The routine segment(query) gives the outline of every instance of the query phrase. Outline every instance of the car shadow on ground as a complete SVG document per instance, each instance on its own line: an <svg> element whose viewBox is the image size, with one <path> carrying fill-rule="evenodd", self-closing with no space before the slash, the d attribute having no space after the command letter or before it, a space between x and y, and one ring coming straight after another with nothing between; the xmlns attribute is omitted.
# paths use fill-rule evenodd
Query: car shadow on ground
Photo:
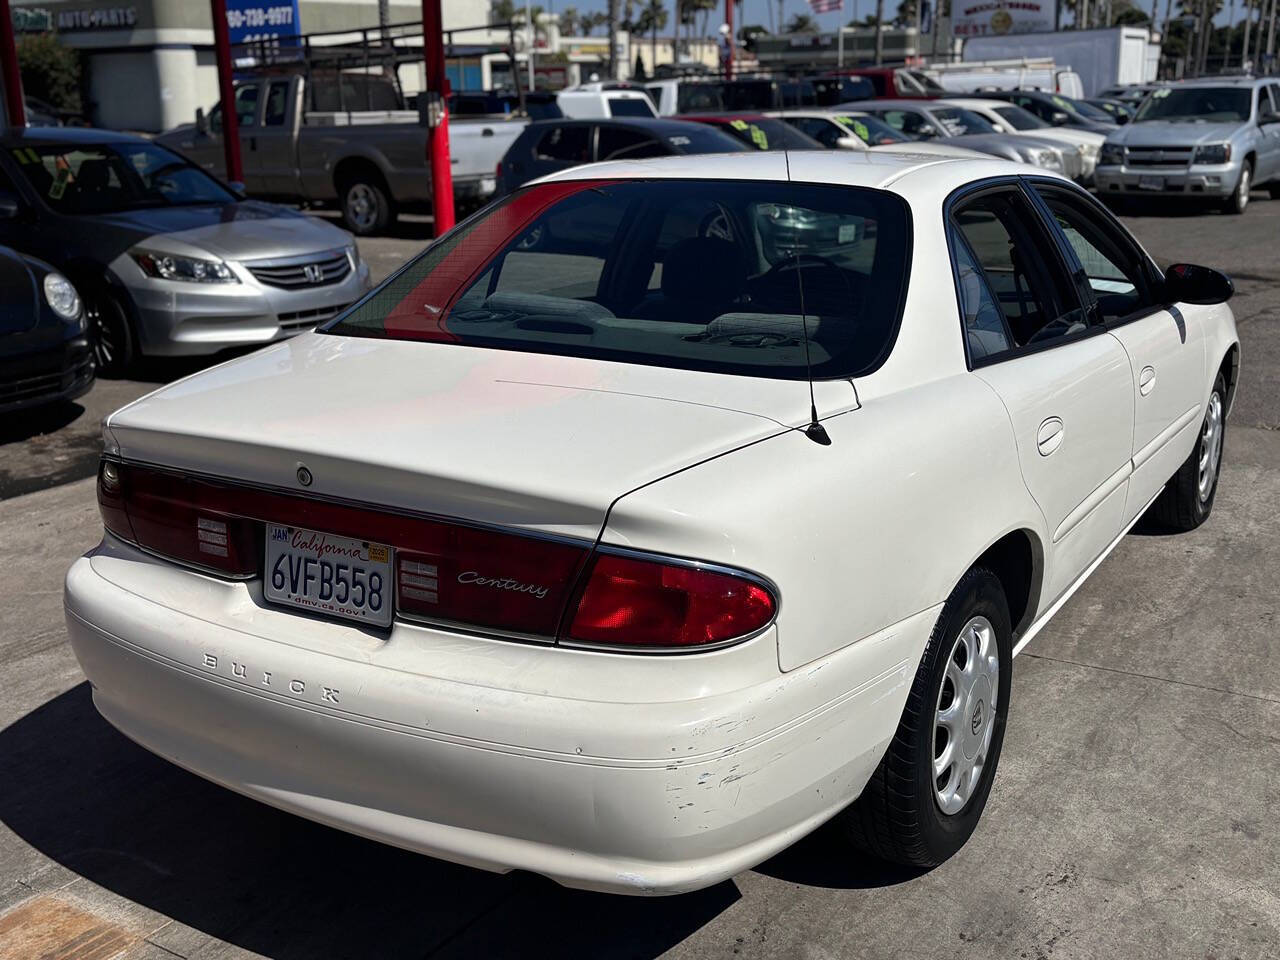
<svg viewBox="0 0 1280 960"><path fill-rule="evenodd" d="M571 891L529 874L495 875L395 849L291 816L213 785L154 756L127 740L98 716L85 682L39 707L0 732L0 820L32 848L96 885L213 937L271 957L424 956L430 953L459 956L554 955L605 957L654 957L682 941L741 898L732 881L685 896L643 899ZM853 888L900 882L911 875L882 868L831 867L830 836L822 831L760 868L762 872L796 883Z"/></svg>
<svg viewBox="0 0 1280 960"><path fill-rule="evenodd" d="M435 238L434 222L427 216L401 216L391 228L378 236L385 239L401 239L427 242ZM308 215L329 223L346 230L340 214L331 210L307 210ZM458 221L473 211L458 211Z"/></svg>
<svg viewBox="0 0 1280 960"><path fill-rule="evenodd" d="M63 428L76 421L86 411L83 406L73 401L61 401L17 412L0 419L0 445L28 440L33 437L54 432Z"/></svg>

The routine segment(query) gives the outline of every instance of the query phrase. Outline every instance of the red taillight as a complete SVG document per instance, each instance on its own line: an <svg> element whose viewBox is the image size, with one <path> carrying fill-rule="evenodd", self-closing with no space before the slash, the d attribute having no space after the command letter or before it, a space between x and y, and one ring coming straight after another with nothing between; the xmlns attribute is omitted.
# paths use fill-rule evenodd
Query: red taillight
<svg viewBox="0 0 1280 960"><path fill-rule="evenodd" d="M776 597L763 584L736 574L696 566L601 553L596 557L565 639L570 642L623 647L667 647L694 648L713 645L750 635L770 623L776 611Z"/></svg>
<svg viewBox="0 0 1280 960"><path fill-rule="evenodd" d="M164 556L236 577L248 577L257 574L262 554L259 525L242 515L240 489L105 460L99 471L99 503L105 526L113 533Z"/></svg>
<svg viewBox="0 0 1280 960"><path fill-rule="evenodd" d="M776 614L777 598L766 584L745 574L683 562L605 552L597 554L584 576L591 545L492 530L430 517L407 515L189 476L105 459L99 470L98 499L105 527L113 534L163 556L226 575L249 578L259 575L264 552L263 524L269 522L388 544L396 549L397 613L447 625L451 624L509 635L616 648L701 648L745 637L765 627Z"/></svg>
<svg viewBox="0 0 1280 960"><path fill-rule="evenodd" d="M481 626L493 630L548 638L554 637L560 616L586 555L586 547L474 528L442 525L429 540L397 553L397 601L400 612L430 620Z"/></svg>

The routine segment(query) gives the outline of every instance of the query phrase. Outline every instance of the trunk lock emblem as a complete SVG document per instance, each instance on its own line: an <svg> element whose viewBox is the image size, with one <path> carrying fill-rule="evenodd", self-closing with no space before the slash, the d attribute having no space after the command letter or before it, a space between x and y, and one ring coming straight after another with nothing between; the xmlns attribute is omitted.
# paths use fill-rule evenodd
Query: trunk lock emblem
<svg viewBox="0 0 1280 960"><path fill-rule="evenodd" d="M313 481L313 476L308 467L301 463L297 465L296 477L299 483L305 487L309 487Z"/></svg>

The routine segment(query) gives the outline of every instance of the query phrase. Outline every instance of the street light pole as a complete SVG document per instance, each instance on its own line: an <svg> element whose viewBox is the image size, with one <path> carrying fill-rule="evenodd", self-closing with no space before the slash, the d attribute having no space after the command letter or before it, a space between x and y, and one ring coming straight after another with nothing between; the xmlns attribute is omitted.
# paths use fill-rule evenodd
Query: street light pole
<svg viewBox="0 0 1280 960"><path fill-rule="evenodd" d="M448 128L447 85L442 24L441 0L422 0L422 13L426 95L428 99L429 132L427 146L431 178L434 233L437 237L453 227L455 220Z"/></svg>
<svg viewBox="0 0 1280 960"><path fill-rule="evenodd" d="M230 51L230 47L225 0L210 0L210 8L212 17L221 110L222 137L227 181L242 183L244 179Z"/></svg>

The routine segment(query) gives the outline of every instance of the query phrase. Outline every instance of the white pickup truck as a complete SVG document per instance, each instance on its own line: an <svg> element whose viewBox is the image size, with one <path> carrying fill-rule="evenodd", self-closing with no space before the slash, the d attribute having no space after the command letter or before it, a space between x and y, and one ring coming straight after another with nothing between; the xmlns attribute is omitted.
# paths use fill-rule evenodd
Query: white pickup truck
<svg viewBox="0 0 1280 960"><path fill-rule="evenodd" d="M428 131L416 111L404 110L398 89L388 80L369 74L345 73L311 81L301 75L264 76L236 84L235 100L241 140L244 189L248 195L287 202L338 206L348 229L359 236L385 232L402 209L430 207L431 183L427 151ZM449 137L455 197L461 206L485 201L495 188L495 168L528 121L522 118L497 116L450 122ZM216 174L225 176L220 104L207 114L197 110L196 122L178 127L155 138Z"/></svg>

